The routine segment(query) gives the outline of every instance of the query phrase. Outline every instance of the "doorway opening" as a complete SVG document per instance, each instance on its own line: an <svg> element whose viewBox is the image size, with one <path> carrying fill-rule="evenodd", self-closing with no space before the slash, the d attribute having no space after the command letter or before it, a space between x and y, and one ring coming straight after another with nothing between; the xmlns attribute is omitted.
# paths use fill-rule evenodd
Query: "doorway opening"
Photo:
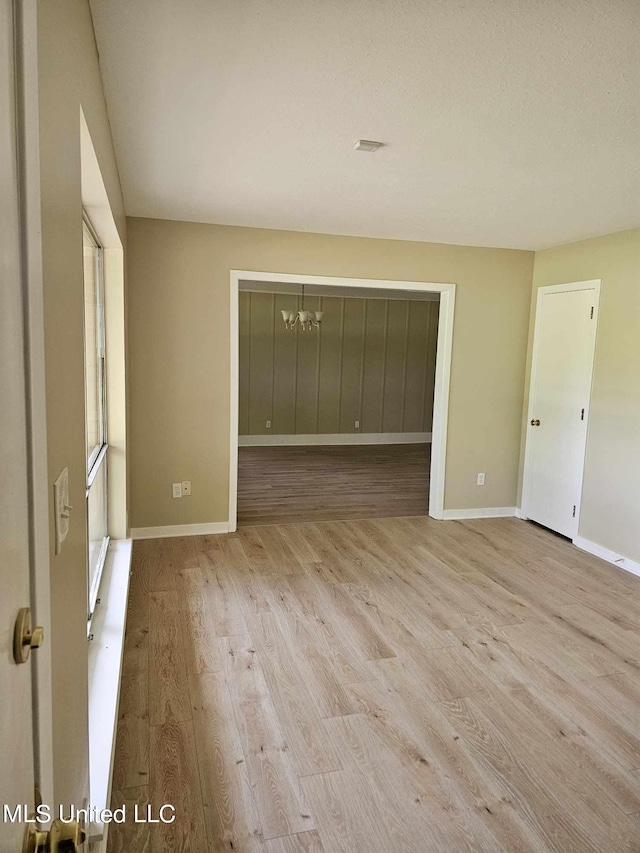
<svg viewBox="0 0 640 853"><path fill-rule="evenodd" d="M449 377L455 285L231 271L231 424L229 530L234 531L238 525L426 514L442 519Z"/></svg>

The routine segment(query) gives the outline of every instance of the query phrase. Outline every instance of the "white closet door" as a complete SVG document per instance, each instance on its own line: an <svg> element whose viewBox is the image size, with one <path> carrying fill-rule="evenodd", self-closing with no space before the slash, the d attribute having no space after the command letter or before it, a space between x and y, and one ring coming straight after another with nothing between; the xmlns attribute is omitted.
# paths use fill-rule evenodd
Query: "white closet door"
<svg viewBox="0 0 640 853"><path fill-rule="evenodd" d="M527 461L524 509L527 517L555 531L572 538L576 536L583 476L589 402L594 355L598 292L595 286L582 288L576 285L576 289L542 288L538 298L532 371L532 387L527 446Z"/></svg>

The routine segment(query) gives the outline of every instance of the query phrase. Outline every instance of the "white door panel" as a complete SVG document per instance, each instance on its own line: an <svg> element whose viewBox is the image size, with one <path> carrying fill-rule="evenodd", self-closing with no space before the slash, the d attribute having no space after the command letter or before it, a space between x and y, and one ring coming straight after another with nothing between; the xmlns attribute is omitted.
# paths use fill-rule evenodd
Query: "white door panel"
<svg viewBox="0 0 640 853"><path fill-rule="evenodd" d="M2 760L0 775L0 803L9 805L26 804L31 811L34 807L34 778L31 662L15 664L13 652L13 631L19 609L30 605L29 522L29 489L27 455L27 438L20 229L16 148L16 130L13 7L11 0L0 0L0 686L0 745ZM24 823L0 821L0 851L21 851L25 827Z"/></svg>
<svg viewBox="0 0 640 853"><path fill-rule="evenodd" d="M543 289L539 296L532 373L532 389L527 447L527 474L525 486L525 510L527 517L572 539L576 535L583 475L588 413L595 342L597 291L593 288L558 291L554 288Z"/></svg>

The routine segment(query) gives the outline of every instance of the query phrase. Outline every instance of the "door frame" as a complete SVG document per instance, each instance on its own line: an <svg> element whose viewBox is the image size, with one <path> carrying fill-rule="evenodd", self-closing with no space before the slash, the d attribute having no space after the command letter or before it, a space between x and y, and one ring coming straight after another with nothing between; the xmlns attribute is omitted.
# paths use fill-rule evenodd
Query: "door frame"
<svg viewBox="0 0 640 853"><path fill-rule="evenodd" d="M587 431L585 442L585 452L582 458L581 483L580 492L576 509L576 531L580 530L579 525L584 477L584 471L589 424L591 396L592 392L599 314L599 306L601 283L601 279L590 280L539 287L537 291L529 386L528 395L527 415L525 425L526 433L523 472L521 507L519 516L524 519L528 519L527 508L528 493L531 476L531 458L532 454L530 441L531 429L530 422L534 416L535 402L534 394L537 377L537 360L540 342L539 325L543 299L545 295L586 290L594 290L594 312L595 332L594 345L591 368L591 375L585 409L585 415Z"/></svg>
<svg viewBox="0 0 640 853"><path fill-rule="evenodd" d="M16 61L17 136L22 254L22 281L25 340L27 431L29 470L30 605L34 624L42 625L45 630L45 643L30 659L33 689L32 694L34 729L34 768L35 782L42 801L47 804L54 804L52 656L51 644L49 506L49 486L47 450L44 315L41 225L38 58L37 17L37 0L14 0Z"/></svg>
<svg viewBox="0 0 640 853"><path fill-rule="evenodd" d="M440 301L435 372L429 503L429 516L441 520L444 516L444 500L450 380L456 284L392 280L383 280L251 271L230 270L230 441L229 464L229 507L228 532L234 532L237 528L238 441L239 393L239 286L241 281L284 283L324 286L427 292L440 293Z"/></svg>

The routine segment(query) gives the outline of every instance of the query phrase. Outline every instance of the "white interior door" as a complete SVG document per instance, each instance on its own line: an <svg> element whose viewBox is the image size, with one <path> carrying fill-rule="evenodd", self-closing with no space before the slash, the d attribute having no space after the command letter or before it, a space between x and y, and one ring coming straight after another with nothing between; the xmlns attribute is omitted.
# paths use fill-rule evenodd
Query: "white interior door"
<svg viewBox="0 0 640 853"><path fill-rule="evenodd" d="M14 659L14 627L19 609L30 606L29 485L28 479L23 300L17 157L16 152L16 125L13 3L9 0L0 0L0 753L2 757L0 776L0 803L14 809L17 804L25 804L31 812L34 808L34 736L32 692L32 654L28 662L18 665ZM25 827L19 814L16 823L0 819L0 851L22 851Z"/></svg>
<svg viewBox="0 0 640 853"><path fill-rule="evenodd" d="M556 287L541 288L538 294L533 356L527 444L526 477L524 487L524 509L526 517L573 539L577 532L583 474L598 304L599 282L586 282Z"/></svg>

